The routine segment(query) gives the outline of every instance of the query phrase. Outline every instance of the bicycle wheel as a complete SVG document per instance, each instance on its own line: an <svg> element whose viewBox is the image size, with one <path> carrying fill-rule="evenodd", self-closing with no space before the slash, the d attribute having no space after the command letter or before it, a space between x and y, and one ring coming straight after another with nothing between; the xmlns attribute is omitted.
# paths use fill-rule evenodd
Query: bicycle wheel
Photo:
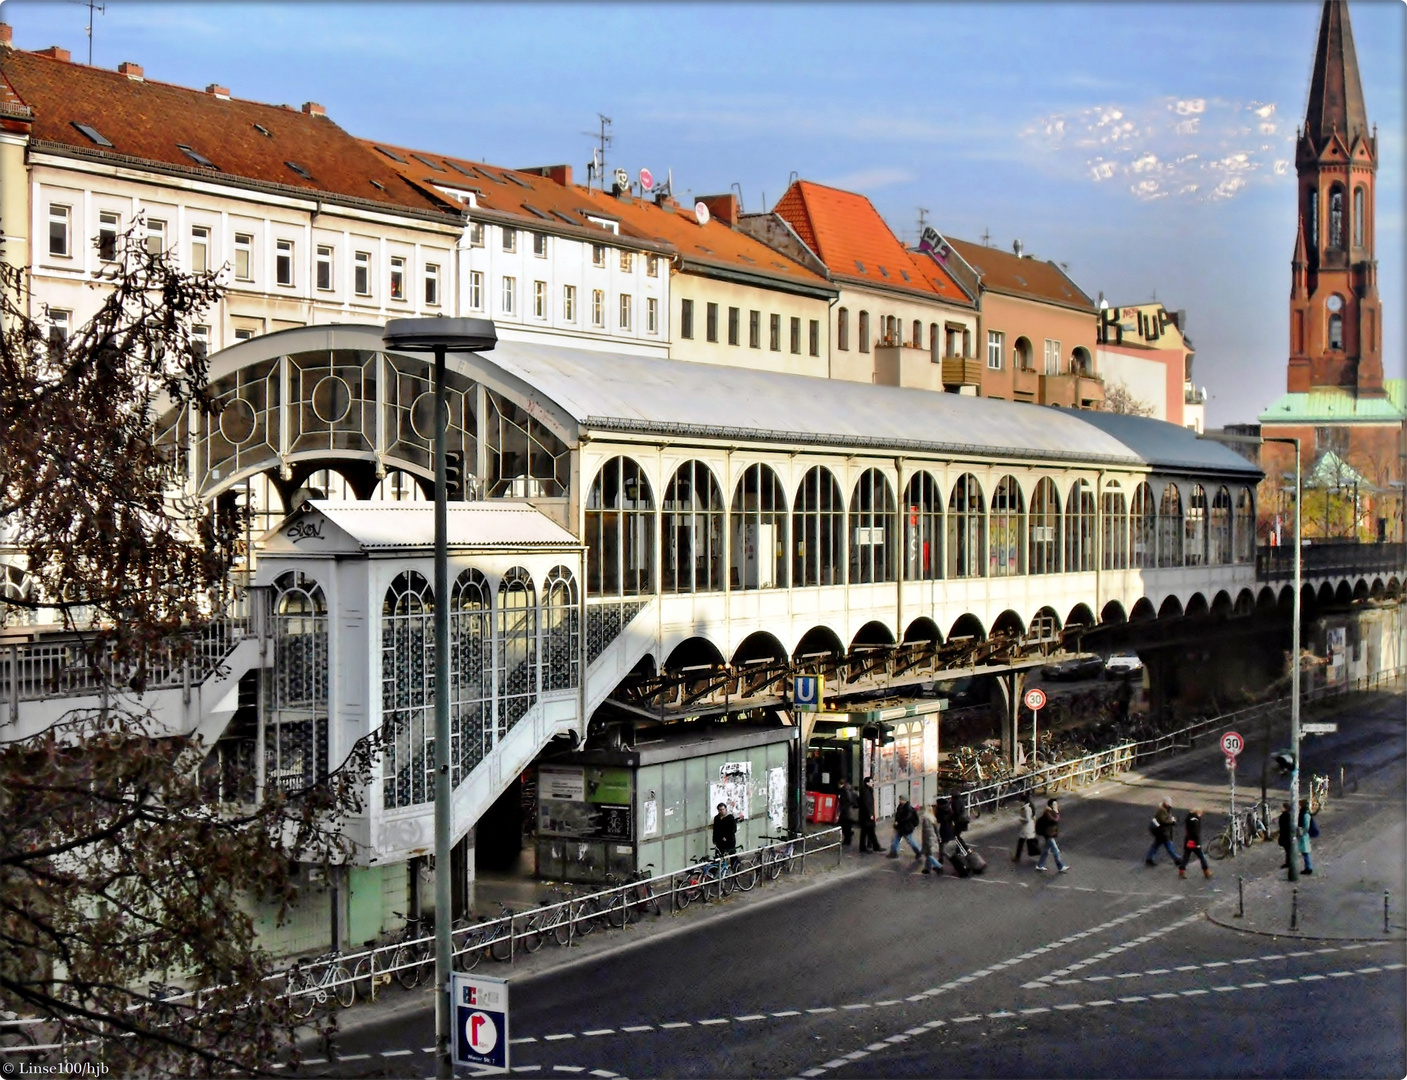
<svg viewBox="0 0 1407 1080"><path fill-rule="evenodd" d="M358 959L353 968L352 975L357 996L366 1000L372 1000L374 996L375 976L374 953Z"/></svg>
<svg viewBox="0 0 1407 1080"><path fill-rule="evenodd" d="M545 940L545 933L543 927L543 913L537 913L527 919L520 940L520 945L526 953L534 953L541 948Z"/></svg>
<svg viewBox="0 0 1407 1080"><path fill-rule="evenodd" d="M630 909L627 903L627 898L625 892L619 892L608 903L606 911L606 921L614 928L623 928L630 917Z"/></svg>
<svg viewBox="0 0 1407 1080"><path fill-rule="evenodd" d="M722 882L719 874L715 871L706 871L703 875L700 885L701 897L706 903L720 898Z"/></svg>
<svg viewBox="0 0 1407 1080"><path fill-rule="evenodd" d="M594 898L588 898L578 902L574 912L574 923L575 933L579 936L587 936L595 929L603 916L597 902Z"/></svg>
<svg viewBox="0 0 1407 1080"><path fill-rule="evenodd" d="M288 1005L289 1013L298 1020L307 1020L316 1009L316 985L299 972L289 976L287 982Z"/></svg>
<svg viewBox="0 0 1407 1080"><path fill-rule="evenodd" d="M777 858L778 872L785 872L790 875L794 870L796 865L797 859L794 845L789 843L779 854Z"/></svg>
<svg viewBox="0 0 1407 1080"><path fill-rule="evenodd" d="M459 946L464 950L455 956L455 969L461 972L467 972L475 969L482 958L484 950L484 936L482 930L476 928L467 932Z"/></svg>
<svg viewBox="0 0 1407 1080"><path fill-rule="evenodd" d="M675 890L676 906L681 909L686 908L695 900L701 898L702 890L700 882L697 876L692 874L686 874L676 879Z"/></svg>
<svg viewBox="0 0 1407 1080"><path fill-rule="evenodd" d="M511 958L513 950L512 931L511 924L503 923L490 932L488 947L489 954L494 961L505 962Z"/></svg>
<svg viewBox="0 0 1407 1080"><path fill-rule="evenodd" d="M1213 859L1225 859L1231 852L1233 844L1231 833L1227 830L1212 839L1206 849Z"/></svg>
<svg viewBox="0 0 1407 1080"><path fill-rule="evenodd" d="M734 876L734 883L736 888L742 891L751 891L756 885L759 879L759 867L756 859L751 857L740 861Z"/></svg>
<svg viewBox="0 0 1407 1080"><path fill-rule="evenodd" d="M340 963L331 967L328 982L328 987L340 1007L345 1009L353 1006L357 999L357 986L352 973L345 964Z"/></svg>
<svg viewBox="0 0 1407 1080"><path fill-rule="evenodd" d="M568 907L558 906L549 918L549 930L555 942L560 946L568 946L572 939L572 925Z"/></svg>
<svg viewBox="0 0 1407 1080"><path fill-rule="evenodd" d="M406 990L414 989L420 982L422 977L419 949L409 945L401 945L392 955L392 968L397 982Z"/></svg>

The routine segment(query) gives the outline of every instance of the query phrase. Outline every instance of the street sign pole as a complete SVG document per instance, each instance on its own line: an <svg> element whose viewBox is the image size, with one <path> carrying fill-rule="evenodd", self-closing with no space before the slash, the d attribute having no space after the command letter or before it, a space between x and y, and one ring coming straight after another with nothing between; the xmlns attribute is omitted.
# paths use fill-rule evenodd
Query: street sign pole
<svg viewBox="0 0 1407 1080"><path fill-rule="evenodd" d="M1037 747L1037 730L1039 710L1047 703L1047 696L1040 687L1033 687L1026 692L1023 698L1023 702L1032 712L1032 744L1031 767L1034 772Z"/></svg>
<svg viewBox="0 0 1407 1080"><path fill-rule="evenodd" d="M1228 756L1227 763L1230 776L1230 811L1232 826L1231 834L1232 838L1232 856L1235 857L1239 854L1238 850L1240 837L1240 833L1236 826L1236 790L1235 786L1236 770L1236 756Z"/></svg>

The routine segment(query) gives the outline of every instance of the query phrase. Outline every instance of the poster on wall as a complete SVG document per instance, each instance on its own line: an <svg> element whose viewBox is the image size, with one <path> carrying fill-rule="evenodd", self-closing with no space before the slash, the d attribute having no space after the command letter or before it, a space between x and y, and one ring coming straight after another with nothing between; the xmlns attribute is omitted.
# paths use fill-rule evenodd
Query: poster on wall
<svg viewBox="0 0 1407 1080"><path fill-rule="evenodd" d="M787 785L786 768L781 765L768 771L768 792L767 813L770 829L779 834L786 828L787 820Z"/></svg>
<svg viewBox="0 0 1407 1080"><path fill-rule="evenodd" d="M580 802L585 801L585 776L582 767L566 766L543 766L538 769L538 788L540 801L555 800Z"/></svg>
<svg viewBox="0 0 1407 1080"><path fill-rule="evenodd" d="M719 781L710 785L710 809L716 808L719 803L725 804L729 812L741 821L751 816L750 795L751 762L743 762L727 762L719 767Z"/></svg>
<svg viewBox="0 0 1407 1080"><path fill-rule="evenodd" d="M1341 685L1346 679L1346 627L1332 627L1327 630L1327 643L1328 661L1326 677L1328 685L1334 686Z"/></svg>
<svg viewBox="0 0 1407 1080"><path fill-rule="evenodd" d="M658 801L654 799L647 799L643 805L643 820L642 837L648 837L656 835L659 827L658 816Z"/></svg>
<svg viewBox="0 0 1407 1080"><path fill-rule="evenodd" d="M602 767L592 766L585 769L585 800L592 803L605 804L629 804L632 798L632 769L620 767Z"/></svg>

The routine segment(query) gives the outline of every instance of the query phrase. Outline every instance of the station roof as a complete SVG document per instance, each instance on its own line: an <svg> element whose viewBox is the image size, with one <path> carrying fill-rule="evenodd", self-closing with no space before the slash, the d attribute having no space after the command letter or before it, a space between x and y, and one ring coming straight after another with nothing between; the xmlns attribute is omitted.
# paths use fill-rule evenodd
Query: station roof
<svg viewBox="0 0 1407 1080"><path fill-rule="evenodd" d="M380 553L403 552L409 549L431 550L434 543L434 506L426 504L350 503L312 499L265 537L265 550L271 554L321 556L341 554L357 550ZM577 538L530 504L490 502L450 503L447 518L449 548L475 550L539 548L545 550L580 549Z"/></svg>
<svg viewBox="0 0 1407 1080"><path fill-rule="evenodd" d="M538 396L554 403L584 430L875 449L923 451L981 457L1053 460L1223 472L1258 478L1261 472L1237 453L1212 442L1198 440L1191 430L1157 420L803 376L501 340L484 361L521 380Z"/></svg>

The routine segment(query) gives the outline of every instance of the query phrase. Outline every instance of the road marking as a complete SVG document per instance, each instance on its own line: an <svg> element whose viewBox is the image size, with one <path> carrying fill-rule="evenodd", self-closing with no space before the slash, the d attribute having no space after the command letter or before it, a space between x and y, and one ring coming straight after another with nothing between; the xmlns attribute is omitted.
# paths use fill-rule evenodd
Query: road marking
<svg viewBox="0 0 1407 1080"><path fill-rule="evenodd" d="M952 1023L962 1023L978 1021L984 1018L981 1014L973 1014L975 1015L970 1015L952 1018Z"/></svg>
<svg viewBox="0 0 1407 1080"><path fill-rule="evenodd" d="M1334 978L1348 977L1355 973L1345 970L1336 971L1328 973L1328 977Z"/></svg>
<svg viewBox="0 0 1407 1080"><path fill-rule="evenodd" d="M309 1065L319 1065L328 1063L328 1059L319 1057L320 1058L313 1058L305 1059L301 1064L306 1066Z"/></svg>
<svg viewBox="0 0 1407 1080"><path fill-rule="evenodd" d="M557 1033L544 1036L545 1041L555 1041L573 1039L576 1037L574 1033Z"/></svg>
<svg viewBox="0 0 1407 1080"><path fill-rule="evenodd" d="M857 1050L845 1055L845 1058L852 1061L855 1061L869 1055L869 1050Z"/></svg>
<svg viewBox="0 0 1407 1080"><path fill-rule="evenodd" d="M906 1041L911 1037L906 1034L901 1033L889 1037L884 1041L895 1045Z"/></svg>
<svg viewBox="0 0 1407 1080"><path fill-rule="evenodd" d="M788 1010L784 1011L774 1012L770 1016L779 1018L784 1017L797 1016L801 1014L798 1010Z"/></svg>
<svg viewBox="0 0 1407 1080"><path fill-rule="evenodd" d="M838 1067L847 1063L847 1058L837 1058L823 1064L822 1069L830 1069Z"/></svg>
<svg viewBox="0 0 1407 1080"><path fill-rule="evenodd" d="M905 1034L912 1036L917 1036L925 1033L928 1029L922 1026L911 1028L906 1030Z"/></svg>
<svg viewBox="0 0 1407 1080"><path fill-rule="evenodd" d="M1215 961L1217 962L1208 962L1201 966L1207 968L1215 968L1228 966L1227 962Z"/></svg>
<svg viewBox="0 0 1407 1080"><path fill-rule="evenodd" d="M1067 1003L1054 1006L1055 1009L1065 1011L1080 1009L1084 1007L1082 1003Z"/></svg>
<svg viewBox="0 0 1407 1080"><path fill-rule="evenodd" d="M361 1054L343 1055L339 1058L339 1062L344 1062L364 1060L369 1060L372 1055L365 1053Z"/></svg>
<svg viewBox="0 0 1407 1080"><path fill-rule="evenodd" d="M848 1011L872 1008L873 1006L869 1003L855 1003L842 1005L840 1008Z"/></svg>
<svg viewBox="0 0 1407 1080"><path fill-rule="evenodd" d="M1288 985L1296 983L1298 980L1294 978L1283 978L1279 979L1271 980L1271 985Z"/></svg>
<svg viewBox="0 0 1407 1080"><path fill-rule="evenodd" d="M1123 1003L1131 1003L1147 1001L1149 999L1144 996L1128 996L1124 997L1120 997L1119 1001Z"/></svg>
<svg viewBox="0 0 1407 1080"><path fill-rule="evenodd" d="M766 1014L751 1014L732 1018L737 1022L748 1022L758 1020L766 1019Z"/></svg>
<svg viewBox="0 0 1407 1080"><path fill-rule="evenodd" d="M897 1005L901 1003L898 999L887 1000L879 1001L874 1003L875 1007L887 1007Z"/></svg>
<svg viewBox="0 0 1407 1080"><path fill-rule="evenodd" d="M540 1064L532 1064L534 1065L518 1066L514 1066L511 1071L516 1072L521 1072L540 1071L542 1067Z"/></svg>
<svg viewBox="0 0 1407 1080"><path fill-rule="evenodd" d="M1259 988L1263 988L1269 985L1268 983L1261 981L1253 982L1242 984L1242 988L1246 989Z"/></svg>
<svg viewBox="0 0 1407 1080"><path fill-rule="evenodd" d="M709 1019L701 1020L697 1022L700 1026L707 1026L720 1025L729 1023L728 1018L713 1018Z"/></svg>
<svg viewBox="0 0 1407 1080"><path fill-rule="evenodd" d="M510 1039L510 1045L526 1043L534 1043L538 1041L536 1037L520 1037ZM435 1052L435 1048L425 1048L425 1052L430 1053Z"/></svg>
<svg viewBox="0 0 1407 1080"><path fill-rule="evenodd" d="M1108 999L1102 999L1084 1003L1089 1007L1096 1007L1107 1006L1115 1004L1114 1000Z"/></svg>
<svg viewBox="0 0 1407 1080"><path fill-rule="evenodd" d="M830 1013L837 1010L833 1007L817 1007L805 1010L809 1013L813 1014Z"/></svg>
<svg viewBox="0 0 1407 1080"><path fill-rule="evenodd" d="M553 1065L553 1071L573 1074L577 1074L585 1071L585 1067L579 1066L575 1066Z"/></svg>
<svg viewBox="0 0 1407 1080"><path fill-rule="evenodd" d="M661 1023L659 1026L662 1030L686 1028L692 1025L688 1022L668 1022L666 1023Z"/></svg>
<svg viewBox="0 0 1407 1080"><path fill-rule="evenodd" d="M987 1014L988 1018L1003 1018L1015 1015L1014 1013L1008 1010L1001 1010L993 1012Z"/></svg>
<svg viewBox="0 0 1407 1080"><path fill-rule="evenodd" d="M615 1029L607 1028L609 1029L598 1029L585 1031L582 1033L584 1037L591 1037L615 1034Z"/></svg>
<svg viewBox="0 0 1407 1080"><path fill-rule="evenodd" d="M1195 988L1193 989L1185 990L1180 992L1180 996L1193 996L1204 995L1208 993L1207 989Z"/></svg>
<svg viewBox="0 0 1407 1080"><path fill-rule="evenodd" d="M1311 973L1311 974L1300 975L1300 981L1322 981L1325 977L1324 975Z"/></svg>
<svg viewBox="0 0 1407 1080"><path fill-rule="evenodd" d="M1176 998L1178 994L1171 992L1162 992L1151 995L1151 998L1155 1000Z"/></svg>
<svg viewBox="0 0 1407 1080"><path fill-rule="evenodd" d="M866 1050L872 1052L874 1051L885 1050L889 1048L889 1044L883 1041L870 1044L866 1048Z"/></svg>
<svg viewBox="0 0 1407 1080"><path fill-rule="evenodd" d="M802 1077L813 1078L824 1074L827 1069L823 1067L805 1071L800 1074Z"/></svg>
<svg viewBox="0 0 1407 1080"><path fill-rule="evenodd" d="M408 1049L399 1049L401 1050L385 1051L381 1052L381 1056L387 1058L405 1056L411 1055L412 1051Z"/></svg>
<svg viewBox="0 0 1407 1080"><path fill-rule="evenodd" d="M591 1071L588 1075L604 1078L616 1078L619 1074L608 1070L597 1069Z"/></svg>
<svg viewBox="0 0 1407 1080"><path fill-rule="evenodd" d="M1031 1015L1050 1012L1051 1010L1046 1007L1032 1007L1019 1010L1022 1015Z"/></svg>
<svg viewBox="0 0 1407 1080"><path fill-rule="evenodd" d="M1241 987L1234 985L1213 986L1212 991L1224 993L1238 990Z"/></svg>
<svg viewBox="0 0 1407 1080"><path fill-rule="evenodd" d="M631 1033L645 1032L654 1030L653 1025L636 1025L634 1026L621 1027L621 1031Z"/></svg>

